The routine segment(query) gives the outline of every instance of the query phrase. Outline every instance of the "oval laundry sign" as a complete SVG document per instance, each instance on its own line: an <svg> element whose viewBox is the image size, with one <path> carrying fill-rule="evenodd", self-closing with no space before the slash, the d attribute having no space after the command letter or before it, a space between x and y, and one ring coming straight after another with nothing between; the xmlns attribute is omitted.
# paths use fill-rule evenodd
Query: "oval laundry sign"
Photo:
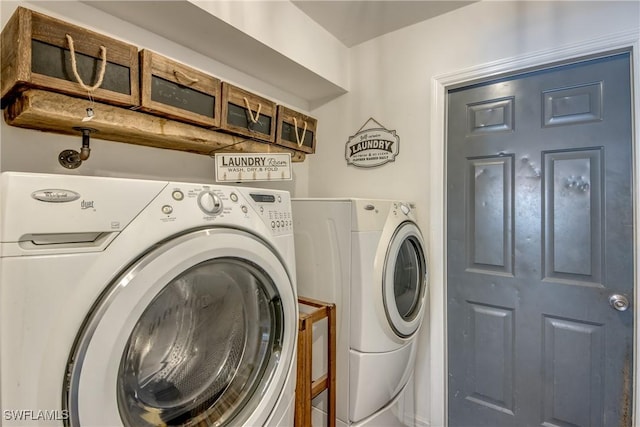
<svg viewBox="0 0 640 427"><path fill-rule="evenodd" d="M354 135L349 138L345 148L345 156L347 163L357 167L361 167L365 168L379 166L394 160L399 151L399 138L395 130L389 130L385 128L371 117L360 130Z"/></svg>

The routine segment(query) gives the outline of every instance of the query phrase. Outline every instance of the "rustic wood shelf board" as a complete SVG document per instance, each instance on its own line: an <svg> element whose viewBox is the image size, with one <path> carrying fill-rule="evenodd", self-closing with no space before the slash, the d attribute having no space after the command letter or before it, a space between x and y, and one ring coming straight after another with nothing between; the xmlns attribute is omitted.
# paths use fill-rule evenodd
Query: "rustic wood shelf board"
<svg viewBox="0 0 640 427"><path fill-rule="evenodd" d="M21 93L4 111L5 120L8 125L68 135L80 135L77 127L88 127L96 130L92 138L191 152L209 155L216 153L291 153L292 162L302 162L305 158L305 153L288 150L272 144L260 142L159 117L149 114L120 107L99 103L91 104L87 99L77 98L57 93L33 89ZM87 117L86 108L93 106L94 117L90 120L83 123L82 118Z"/></svg>

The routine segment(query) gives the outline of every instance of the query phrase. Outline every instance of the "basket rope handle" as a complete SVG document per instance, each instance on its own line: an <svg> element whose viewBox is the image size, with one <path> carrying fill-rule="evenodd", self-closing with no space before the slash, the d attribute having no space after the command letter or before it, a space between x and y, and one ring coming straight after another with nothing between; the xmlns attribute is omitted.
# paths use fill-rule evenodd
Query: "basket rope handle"
<svg viewBox="0 0 640 427"><path fill-rule="evenodd" d="M257 109L255 117L254 117L248 101L247 97L243 97L244 102L246 107L249 114L250 119L253 123L257 123L260 117L261 105L259 102L257 105Z"/></svg>
<svg viewBox="0 0 640 427"><path fill-rule="evenodd" d="M100 45L101 57L101 67L99 73L97 82L92 86L87 86L83 81L79 74L77 69L77 65L74 42L73 38L69 34L65 34L68 42L71 55L71 60L72 70L75 77L80 86L89 92L93 92L94 91L101 86L105 75L106 67L106 56L107 50L105 46Z"/></svg>
<svg viewBox="0 0 640 427"><path fill-rule="evenodd" d="M298 132L298 125L296 117L293 117L294 124L295 128L295 134L297 142L298 147L302 147L305 137L307 129L307 122L303 120L304 126L301 138Z"/></svg>
<svg viewBox="0 0 640 427"><path fill-rule="evenodd" d="M177 80L181 80L181 78L187 80L189 85L197 83L199 79L192 77L181 71L176 69L176 70L172 71Z"/></svg>

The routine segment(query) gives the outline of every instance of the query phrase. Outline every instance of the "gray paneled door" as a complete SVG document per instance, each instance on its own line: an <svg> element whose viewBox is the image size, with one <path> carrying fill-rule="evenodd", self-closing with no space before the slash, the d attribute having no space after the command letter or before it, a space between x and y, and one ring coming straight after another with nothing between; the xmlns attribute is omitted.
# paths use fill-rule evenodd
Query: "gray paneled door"
<svg viewBox="0 0 640 427"><path fill-rule="evenodd" d="M632 147L630 53L619 53L448 91L447 206L448 414L449 426L630 426L632 401L634 289L633 262ZM617 295L621 298L610 303L610 297ZM630 303L623 312L625 296Z"/></svg>

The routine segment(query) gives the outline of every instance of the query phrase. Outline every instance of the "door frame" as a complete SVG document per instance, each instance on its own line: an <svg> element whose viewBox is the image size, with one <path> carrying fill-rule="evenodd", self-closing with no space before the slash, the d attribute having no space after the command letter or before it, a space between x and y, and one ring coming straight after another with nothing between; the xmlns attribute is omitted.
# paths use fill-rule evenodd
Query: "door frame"
<svg viewBox="0 0 640 427"><path fill-rule="evenodd" d="M640 208L640 156L636 147L640 140L640 28L557 48L525 54L435 76L431 80L431 93L430 140L432 140L429 164L433 172L429 190L432 196L429 211L430 238L427 246L430 257L430 367L430 426L447 426L448 387L447 342L446 255L447 251L446 238L447 221L446 214L446 163L447 137L446 133L447 93L449 89L521 72L573 59L626 49L631 52L632 76L632 124L634 249L634 306L638 307L640 298L638 286L640 282ZM640 390L639 355L637 350L634 354L633 388L634 394L632 426L640 427ZM637 309L634 327L634 349L640 342L640 313Z"/></svg>

